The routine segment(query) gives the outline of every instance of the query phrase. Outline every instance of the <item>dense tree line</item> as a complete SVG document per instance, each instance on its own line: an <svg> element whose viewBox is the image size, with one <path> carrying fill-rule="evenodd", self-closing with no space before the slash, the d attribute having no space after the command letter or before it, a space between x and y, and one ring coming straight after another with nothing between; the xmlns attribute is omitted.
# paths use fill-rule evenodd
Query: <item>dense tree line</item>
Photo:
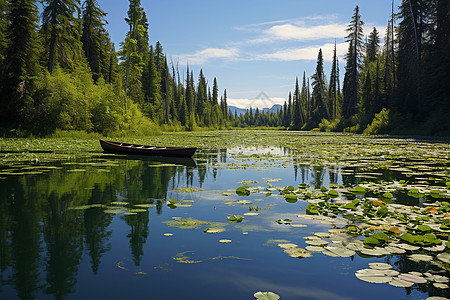
<svg viewBox="0 0 450 300"><path fill-rule="evenodd" d="M226 92L219 98L219 87L215 78L212 95L202 70L196 84L193 71L188 68L185 77L165 55L161 42L150 46L149 22L140 0L130 0L126 23L129 28L126 38L117 52L106 29L107 16L96 0L51 0L39 1L43 6L39 23L38 0L0 0L0 127L6 132L48 134L58 129L67 130L81 130L105 134L122 131L146 134L163 127L167 129L192 130L199 126L217 128L228 126Z"/></svg>
<svg viewBox="0 0 450 300"><path fill-rule="evenodd" d="M308 79L304 76L301 90L297 78L294 90L280 112L263 117L270 122L254 120L256 113L250 111L244 116L235 116L239 120L232 123L241 126L261 124L265 126L282 126L294 129L310 130L315 128L325 131L342 131L374 134L383 133L441 134L450 136L450 120L447 116L450 112L450 2L445 0L403 0L398 8L398 13L394 13L394 3L392 3L391 16L387 23L384 45L380 45L381 35L375 27L365 37L364 33L364 23L357 5L347 29L346 40L349 46L345 59L346 63L342 87L339 80L339 63L335 48L329 80L325 75L322 50L319 51L315 73ZM258 113L258 118L264 116Z"/></svg>

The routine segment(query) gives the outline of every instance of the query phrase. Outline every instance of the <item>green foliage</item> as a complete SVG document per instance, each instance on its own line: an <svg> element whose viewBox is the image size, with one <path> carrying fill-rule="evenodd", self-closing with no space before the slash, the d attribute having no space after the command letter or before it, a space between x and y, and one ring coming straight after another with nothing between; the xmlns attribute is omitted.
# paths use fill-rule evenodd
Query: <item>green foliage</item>
<svg viewBox="0 0 450 300"><path fill-rule="evenodd" d="M334 132L339 131L340 127L341 120L339 119L334 119L330 121L326 119L322 119L321 123L318 126L320 131L323 132Z"/></svg>
<svg viewBox="0 0 450 300"><path fill-rule="evenodd" d="M368 135L381 134L389 132L390 127L390 120L389 116L390 110L383 108L383 110L379 113L375 115L375 117L372 122L363 132L363 133Z"/></svg>

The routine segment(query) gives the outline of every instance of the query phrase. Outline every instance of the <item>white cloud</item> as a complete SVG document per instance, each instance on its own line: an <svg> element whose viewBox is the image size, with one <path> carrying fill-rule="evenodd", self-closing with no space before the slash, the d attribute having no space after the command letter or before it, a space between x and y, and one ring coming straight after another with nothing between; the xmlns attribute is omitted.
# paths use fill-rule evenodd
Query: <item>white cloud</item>
<svg viewBox="0 0 450 300"><path fill-rule="evenodd" d="M178 56L181 61L185 61L191 65L199 65L204 64L208 61L212 59L233 59L237 58L239 54L239 50L236 48L230 48L226 49L220 48L206 48L206 49L198 51L192 54L183 54Z"/></svg>
<svg viewBox="0 0 450 300"><path fill-rule="evenodd" d="M285 98L279 97L273 97L275 98L259 99L249 99L245 98L239 99L231 98L227 99L227 104L231 106L234 106L240 108L247 109L250 107L255 108L257 107L261 109L262 108L271 108L273 105L278 104L283 105L286 100Z"/></svg>
<svg viewBox="0 0 450 300"><path fill-rule="evenodd" d="M342 37L346 35L346 25L336 24L323 25L313 26L297 26L290 24L285 24L281 25L277 25L273 26L264 32L269 36L274 39L289 40L296 40L300 41L311 40L317 40L327 38L331 38Z"/></svg>
<svg viewBox="0 0 450 300"><path fill-rule="evenodd" d="M274 25L267 29L260 31L260 36L246 41L246 44L251 44L270 43L278 41L304 41L304 42L316 40L327 39L342 38L347 35L346 28L347 30L347 25L334 23L333 24L317 25L308 25L303 21L290 22L286 22L283 24ZM321 18L316 20L322 20Z"/></svg>
<svg viewBox="0 0 450 300"><path fill-rule="evenodd" d="M331 61L333 56L334 47L334 43L328 43L321 46L310 46L302 48L297 48L285 49L277 51L276 52L257 55L253 58L256 60L284 61L309 60L317 60L319 49L322 49L323 55L325 61ZM344 42L345 43L337 43L337 55L341 57L345 54L348 48L348 43Z"/></svg>

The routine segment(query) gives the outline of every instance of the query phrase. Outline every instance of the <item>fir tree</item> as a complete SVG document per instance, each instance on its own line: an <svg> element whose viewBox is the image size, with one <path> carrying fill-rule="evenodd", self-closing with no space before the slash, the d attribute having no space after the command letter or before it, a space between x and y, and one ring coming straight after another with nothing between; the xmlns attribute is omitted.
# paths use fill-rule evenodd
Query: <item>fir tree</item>
<svg viewBox="0 0 450 300"><path fill-rule="evenodd" d="M375 26L369 36L368 41L366 52L366 62L367 64L373 62L375 62L378 56L380 37L379 39L379 34Z"/></svg>
<svg viewBox="0 0 450 300"><path fill-rule="evenodd" d="M8 44L7 33L8 25L8 21L7 14L9 11L9 2L6 0L0 0L0 93L2 93L2 88L4 80L5 64L5 54Z"/></svg>
<svg viewBox="0 0 450 300"><path fill-rule="evenodd" d="M196 113L202 121L203 125L205 121L204 118L205 109L208 103L207 94L207 87L206 80L203 74L203 70L201 69L199 74L197 87L197 91L196 100L197 100L196 107Z"/></svg>
<svg viewBox="0 0 450 300"><path fill-rule="evenodd" d="M106 33L104 26L106 23L105 19L107 14L101 10L96 0L85 0L83 6L83 22L82 35L81 39L83 44L83 49L92 73L94 81L97 81L101 74L106 75L107 66L110 62L108 61L109 57L110 43L109 38Z"/></svg>
<svg viewBox="0 0 450 300"><path fill-rule="evenodd" d="M228 118L228 111L227 96L227 92L225 88L224 93L221 103L221 107L224 120L227 120Z"/></svg>
<svg viewBox="0 0 450 300"><path fill-rule="evenodd" d="M128 13L128 17L124 19L130 27L124 42L121 45L121 53L122 64L125 70L125 83L124 87L125 91L125 98L129 93L133 100L143 105L144 100L141 96L142 90L142 74L145 65L143 53L138 45L142 45L139 41L143 39L146 32L146 27L142 26L143 10L140 6L140 0L130 0ZM127 110L126 101L125 99L125 111Z"/></svg>
<svg viewBox="0 0 450 300"><path fill-rule="evenodd" d="M337 53L336 40L335 42L334 50L333 54L332 67L330 76L329 91L328 97L330 100L332 108L331 111L332 116L330 116L334 119L338 118L337 113L339 85L338 68L338 62Z"/></svg>
<svg viewBox="0 0 450 300"><path fill-rule="evenodd" d="M325 77L323 69L323 56L322 51L323 50L319 49L315 74L312 77L313 81L312 85L313 89L312 102L312 116L313 126L318 125L323 118L330 119L330 114L326 90Z"/></svg>
<svg viewBox="0 0 450 300"><path fill-rule="evenodd" d="M149 79L147 89L146 102L149 106L149 112L152 119L158 123L160 123L163 121L165 112L161 95L161 79L155 63L155 58L153 54L153 49L151 46L150 51L150 55L148 65L148 69Z"/></svg>
<svg viewBox="0 0 450 300"><path fill-rule="evenodd" d="M443 0L437 0L435 14L435 28L432 33L432 37L435 42L435 44L432 50L429 66L427 70L427 75L429 79L429 90L428 94L430 99L430 104L438 110L443 108L447 114L450 110L450 54L450 2Z"/></svg>
<svg viewBox="0 0 450 300"><path fill-rule="evenodd" d="M38 11L34 0L13 0L9 2L10 6L9 21L7 25L8 38L9 42L5 55L6 69L3 88L4 94L0 97L2 110L1 123L7 126L24 120L19 120L19 114L25 105L24 102L30 100L29 93L33 88L33 77L39 73L38 59L37 55L39 51L36 31L37 27Z"/></svg>
<svg viewBox="0 0 450 300"><path fill-rule="evenodd" d="M286 126L284 127L290 127L293 120L293 109L292 100L292 96L291 92L289 92L288 99L288 107L287 111Z"/></svg>
<svg viewBox="0 0 450 300"><path fill-rule="evenodd" d="M386 31L384 49L384 56L385 60L384 65L384 78L383 82L384 92L384 102L389 108L392 104L392 98L393 90L395 86L396 82L396 70L395 53L394 30L394 3L392 3L392 12L390 20L388 21L388 25Z"/></svg>
<svg viewBox="0 0 450 300"><path fill-rule="evenodd" d="M293 128L297 130L301 128L302 124L301 123L302 119L301 114L301 108L300 101L301 101L299 84L298 82L298 78L297 76L296 81L294 94L293 101Z"/></svg>
<svg viewBox="0 0 450 300"><path fill-rule="evenodd" d="M398 32L399 38L398 61L398 73L397 99L395 107L398 111L409 113L420 119L424 116L421 113L423 81L422 74L422 51L424 39L431 29L431 23L429 18L429 14L432 3L426 0L403 0L400 6L400 11L399 15L402 20L399 25Z"/></svg>
<svg viewBox="0 0 450 300"><path fill-rule="evenodd" d="M218 105L218 87L217 80L218 79L214 78L213 86L212 103L213 106Z"/></svg>
<svg viewBox="0 0 450 300"><path fill-rule="evenodd" d="M358 6L356 6L352 19L347 29L348 35L346 39L349 44L348 52L346 55L346 70L344 80L344 116L348 118L356 113L358 102L358 96L361 62L363 47L363 27L364 23L361 19Z"/></svg>
<svg viewBox="0 0 450 300"><path fill-rule="evenodd" d="M72 67L74 56L79 58L77 46L79 45L78 40L79 33L77 28L78 24L74 14L79 11L79 0L45 0L42 16L42 26L45 35L49 35L47 67L49 72L52 73L56 63L63 63L67 66Z"/></svg>

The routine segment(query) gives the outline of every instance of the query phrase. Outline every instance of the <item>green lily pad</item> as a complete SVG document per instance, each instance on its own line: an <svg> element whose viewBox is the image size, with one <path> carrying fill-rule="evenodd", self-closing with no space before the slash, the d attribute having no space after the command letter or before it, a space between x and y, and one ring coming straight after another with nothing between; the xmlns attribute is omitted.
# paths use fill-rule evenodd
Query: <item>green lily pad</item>
<svg viewBox="0 0 450 300"><path fill-rule="evenodd" d="M251 190L249 190L247 185L243 185L245 186L238 187L236 190L236 194L239 196L249 196L251 192L249 191Z"/></svg>
<svg viewBox="0 0 450 300"><path fill-rule="evenodd" d="M364 244L372 245L376 245L380 244L380 241L377 239L373 237L366 237L364 241Z"/></svg>
<svg viewBox="0 0 450 300"><path fill-rule="evenodd" d="M240 215L231 215L227 217L230 222L233 222L238 223L243 221L244 217Z"/></svg>
<svg viewBox="0 0 450 300"><path fill-rule="evenodd" d="M298 197L297 195L289 194L285 196L285 198L286 202L291 203L296 203L298 201Z"/></svg>
<svg viewBox="0 0 450 300"><path fill-rule="evenodd" d="M417 229L423 232L427 232L431 231L431 227L427 225L419 225L418 224Z"/></svg>
<svg viewBox="0 0 450 300"><path fill-rule="evenodd" d="M148 210L146 209L130 209L129 212L132 213L139 213L148 212Z"/></svg>
<svg viewBox="0 0 450 300"><path fill-rule="evenodd" d="M339 196L339 193L338 192L334 190L330 190L329 192L328 190L328 196L332 197L330 198L335 198Z"/></svg>
<svg viewBox="0 0 450 300"><path fill-rule="evenodd" d="M192 218L188 218L184 219L180 218L174 218L172 219L173 220L161 222L164 223L170 227L174 227L184 229L197 229L201 227L203 225L213 225L213 222L208 222L199 220Z"/></svg>
<svg viewBox="0 0 450 300"><path fill-rule="evenodd" d="M384 198L390 199L393 198L393 194L388 192L385 193L381 196Z"/></svg>
<svg viewBox="0 0 450 300"><path fill-rule="evenodd" d="M280 296L272 292L257 292L254 294L254 298L257 300L276 300L280 299Z"/></svg>
<svg viewBox="0 0 450 300"><path fill-rule="evenodd" d="M204 232L211 233L220 233L226 231L226 229L222 227L209 227L205 229Z"/></svg>
<svg viewBox="0 0 450 300"><path fill-rule="evenodd" d="M365 188L361 186L357 186L356 188L349 189L349 191L355 194L360 194L365 193L366 189L365 191Z"/></svg>

